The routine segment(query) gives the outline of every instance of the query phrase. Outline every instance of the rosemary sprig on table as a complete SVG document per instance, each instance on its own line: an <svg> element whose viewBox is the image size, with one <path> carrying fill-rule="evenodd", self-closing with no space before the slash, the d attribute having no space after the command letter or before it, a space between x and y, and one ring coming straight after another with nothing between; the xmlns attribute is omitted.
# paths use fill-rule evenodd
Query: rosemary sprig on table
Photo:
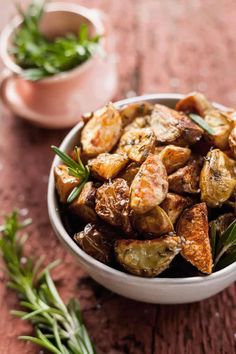
<svg viewBox="0 0 236 354"><path fill-rule="evenodd" d="M5 224L0 227L0 250L6 266L9 279L9 287L15 290L18 294L20 298L20 303L25 311L12 311L13 314L32 323L35 331L35 336L21 336L20 339L33 342L48 350L49 352L57 354L96 354L82 320L79 302L73 299L66 306L63 302L50 275L50 270L58 264L58 261L51 263L45 268L41 270L42 259L35 262L32 258L24 258L23 248L27 239L26 235L19 236L19 231L29 224L29 219L20 224L17 212L13 212L12 214L6 217Z"/></svg>
<svg viewBox="0 0 236 354"><path fill-rule="evenodd" d="M200 116L196 114L192 113L190 113L189 116L193 121L209 134L212 135L216 134L215 133L215 132L211 126Z"/></svg>
<svg viewBox="0 0 236 354"><path fill-rule="evenodd" d="M221 235L217 231L215 222L212 222L211 227L211 239L212 253L214 264L214 268L217 270L221 269L235 262L236 260L236 221L235 219Z"/></svg>
<svg viewBox="0 0 236 354"><path fill-rule="evenodd" d="M14 56L17 64L23 69L22 75L25 79L34 81L65 71L72 69L89 59L98 47L100 36L90 37L87 24L82 24L78 34L69 33L54 39L49 39L40 31L40 23L44 10L44 2L40 1L33 1L24 12L19 8L17 8L23 20L21 27L16 32L13 38L11 52Z"/></svg>
<svg viewBox="0 0 236 354"><path fill-rule="evenodd" d="M83 187L88 180L90 173L88 166L84 166L80 158L77 147L75 147L75 153L77 161L73 160L69 155L65 153L55 146L51 146L51 148L54 152L54 153L58 155L68 168L68 174L76 178L80 181L80 184L74 188L68 197L67 202L67 203L71 203L80 193L82 191Z"/></svg>

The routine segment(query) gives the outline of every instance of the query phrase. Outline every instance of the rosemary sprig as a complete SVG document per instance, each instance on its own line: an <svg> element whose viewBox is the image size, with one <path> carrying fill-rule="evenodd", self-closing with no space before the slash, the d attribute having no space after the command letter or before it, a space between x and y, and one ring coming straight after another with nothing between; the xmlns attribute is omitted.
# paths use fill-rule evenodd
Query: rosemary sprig
<svg viewBox="0 0 236 354"><path fill-rule="evenodd" d="M190 113L189 116L193 121L208 133L208 134L213 135L215 134L215 132L211 126L210 128L210 125L200 116L196 114L192 113Z"/></svg>
<svg viewBox="0 0 236 354"><path fill-rule="evenodd" d="M214 262L214 268L218 270L223 268L231 264L236 261L236 218L220 236L217 232L216 224L212 221L211 228L211 236L212 254Z"/></svg>
<svg viewBox="0 0 236 354"><path fill-rule="evenodd" d="M58 264L58 261L51 263L47 267L40 271L42 262L42 259L36 262L31 258L25 258L23 251L24 245L27 239L25 235L19 236L18 232L29 224L29 219L20 224L17 212L13 212L12 214L6 217L5 224L0 227L0 250L6 266L9 279L9 287L15 290L19 295L21 300L20 303L25 311L12 311L13 314L33 324L35 336L21 336L20 339L33 342L48 350L49 352L57 354L96 354L94 349L82 320L80 308L78 301L72 299L66 306L63 302L50 275L50 270Z"/></svg>
<svg viewBox="0 0 236 354"><path fill-rule="evenodd" d="M80 193L83 188L84 185L88 180L90 173L90 171L87 165L85 167L83 164L78 153L78 150L76 146L75 149L75 153L77 161L78 162L75 161L68 155L55 146L51 146L51 148L54 152L54 153L58 155L68 168L68 174L80 180L80 184L76 187L74 188L70 194L67 199L67 203L71 203Z"/></svg>

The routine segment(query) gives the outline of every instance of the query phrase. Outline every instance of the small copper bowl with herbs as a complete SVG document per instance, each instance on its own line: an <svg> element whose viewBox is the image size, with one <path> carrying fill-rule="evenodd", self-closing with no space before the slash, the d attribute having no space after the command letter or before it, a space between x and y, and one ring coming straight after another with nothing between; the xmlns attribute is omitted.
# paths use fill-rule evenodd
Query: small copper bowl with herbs
<svg viewBox="0 0 236 354"><path fill-rule="evenodd" d="M215 294L223 289L236 279L236 229L235 206L236 171L236 128L235 111L210 102L201 93L193 93L186 96L174 94L161 94L142 96L107 105L102 109L84 117L84 122L76 126L67 136L59 149L53 145L53 151L58 155L54 160L50 176L48 194L49 215L53 226L59 237L76 256L82 265L94 279L115 292L134 299L157 303L182 303L200 300Z"/></svg>
<svg viewBox="0 0 236 354"><path fill-rule="evenodd" d="M117 82L117 76L111 37L105 16L97 10L87 8L71 3L46 3L34 2L24 11L19 8L19 15L12 20L3 31L1 37L1 55L6 68L1 85L1 96L3 101L13 113L38 125L50 128L60 128L71 127L79 121L82 114L97 108L109 101L115 93ZM91 87L93 93L91 101Z"/></svg>

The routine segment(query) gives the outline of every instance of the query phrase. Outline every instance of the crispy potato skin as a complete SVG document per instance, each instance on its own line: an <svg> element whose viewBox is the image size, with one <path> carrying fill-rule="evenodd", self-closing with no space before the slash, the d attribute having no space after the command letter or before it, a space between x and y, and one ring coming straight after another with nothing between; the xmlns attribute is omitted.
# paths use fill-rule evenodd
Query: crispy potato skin
<svg viewBox="0 0 236 354"><path fill-rule="evenodd" d="M106 225L105 227L99 224L90 223L85 226L84 230L79 232L74 235L74 239L79 246L89 255L103 263L108 264L112 261L114 252L114 244L115 240L120 238L120 235L116 233Z"/></svg>
<svg viewBox="0 0 236 354"><path fill-rule="evenodd" d="M179 236L172 237L168 236L166 236L153 240L120 240L116 241L115 246L115 251L118 262L130 273L136 275L147 277L152 277L156 276L168 268L169 265L175 256L180 252L181 248L181 241Z"/></svg>
<svg viewBox="0 0 236 354"><path fill-rule="evenodd" d="M184 193L189 193L193 194L198 193L200 192L199 185L199 178L201 169L200 166L200 162L195 160L193 160L186 166L177 170L177 171L172 174L168 176L169 190L173 192L181 194Z"/></svg>
<svg viewBox="0 0 236 354"><path fill-rule="evenodd" d="M174 230L173 225L169 217L165 211L161 208L161 207L157 206L144 214L142 214L134 215L134 223L135 227L138 232L143 234L143 235L145 239L148 235L148 238L154 238L161 235L167 234L172 231Z"/></svg>
<svg viewBox="0 0 236 354"><path fill-rule="evenodd" d="M104 109L95 112L92 118L88 122L83 129L81 135L81 141L83 152L87 157L94 157L101 153L110 152L117 142L121 134L122 125L122 121L121 117L119 113L112 104L108 104Z"/></svg>
<svg viewBox="0 0 236 354"><path fill-rule="evenodd" d="M104 179L106 180L111 179L118 175L119 172L128 164L129 160L129 158L125 155L104 153L99 155L95 158L91 160L89 160L88 165L94 177Z"/></svg>
<svg viewBox="0 0 236 354"><path fill-rule="evenodd" d="M55 183L59 198L62 203L66 203L69 195L72 191L80 182L80 180L74 177L69 175L67 166L63 165L59 165L55 167L54 171Z"/></svg>
<svg viewBox="0 0 236 354"><path fill-rule="evenodd" d="M230 149L234 158L236 159L236 126L235 126L230 133L229 138L228 140Z"/></svg>
<svg viewBox="0 0 236 354"><path fill-rule="evenodd" d="M175 107L177 111L182 111L186 113L196 113L203 117L206 111L210 109L212 109L212 105L206 98L203 94L196 92L192 92L182 99L177 102L176 107Z"/></svg>
<svg viewBox="0 0 236 354"><path fill-rule="evenodd" d="M130 186L134 178L138 172L140 167L140 165L134 162L133 162L129 164L126 169L123 170L119 176L119 178L123 178L128 184Z"/></svg>
<svg viewBox="0 0 236 354"><path fill-rule="evenodd" d="M185 259L191 263L200 271L207 274L213 273L212 272L213 261L212 258L210 242L208 232L208 215L207 208L205 203L200 203L195 205L191 208L184 211L179 220L177 226L177 234L181 237L182 243L182 249L181 254Z"/></svg>
<svg viewBox="0 0 236 354"><path fill-rule="evenodd" d="M153 208L161 203L165 198L167 194L168 188L168 183L166 170L158 155L150 154L146 160L141 166L139 171L135 177L132 183L130 188L131 192L130 197L130 205L133 210L138 214L143 214L147 212Z"/></svg>
<svg viewBox="0 0 236 354"><path fill-rule="evenodd" d="M193 204L193 202L190 198L181 196L181 195L176 194L172 193L168 193L165 199L160 205L160 206L166 213L168 215L171 222L174 225L183 211L185 209Z"/></svg>
<svg viewBox="0 0 236 354"><path fill-rule="evenodd" d="M162 105L156 104L154 109L148 121L156 136L158 143L163 144L171 144L179 146L188 146L193 144L200 140L203 133L202 129L194 123L185 114L181 113Z"/></svg>
<svg viewBox="0 0 236 354"><path fill-rule="evenodd" d="M93 182L87 182L84 186L81 192L77 198L71 203L69 207L72 213L73 213L79 217L83 220L88 223L92 222L96 222L98 218L96 213L95 210L95 201L96 189L93 184Z"/></svg>
<svg viewBox="0 0 236 354"><path fill-rule="evenodd" d="M185 165L189 159L191 154L191 150L188 148L180 147L173 145L169 145L165 147L160 151L159 156L165 167L167 172L167 174L173 173L175 171L179 168Z"/></svg>
<svg viewBox="0 0 236 354"><path fill-rule="evenodd" d="M96 205L95 209L100 218L101 218L108 223L114 226L121 228L129 237L133 237L133 232L129 217L130 212L129 205L129 187L126 181L120 178L118 178L113 181L102 185L97 191L96 198Z"/></svg>
<svg viewBox="0 0 236 354"><path fill-rule="evenodd" d="M236 176L235 172L236 164L235 162L227 157L228 156L218 149L214 149L208 153L201 172L200 177L201 200L207 203L208 207L215 207L219 206L223 203L228 200L233 192L236 185Z"/></svg>
<svg viewBox="0 0 236 354"><path fill-rule="evenodd" d="M153 151L155 147L155 136L151 128L144 128L142 129L137 129L127 132L121 137L117 151L117 153L124 154L128 156L132 160L138 163L142 163L147 157L149 153Z"/></svg>
<svg viewBox="0 0 236 354"><path fill-rule="evenodd" d="M124 127L133 122L135 118L139 117L143 117L150 114L154 106L146 102L141 102L139 103L130 104L124 107L120 110L120 114L122 119L123 127Z"/></svg>

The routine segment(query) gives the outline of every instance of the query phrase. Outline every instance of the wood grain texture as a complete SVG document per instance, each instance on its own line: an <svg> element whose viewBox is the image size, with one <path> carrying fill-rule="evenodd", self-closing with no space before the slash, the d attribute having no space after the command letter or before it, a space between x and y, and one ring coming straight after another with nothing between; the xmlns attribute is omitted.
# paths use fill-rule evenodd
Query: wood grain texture
<svg viewBox="0 0 236 354"><path fill-rule="evenodd" d="M64 300L72 296L80 299L88 329L95 342L99 354L232 354L236 352L236 288L234 284L219 295L200 303L176 306L157 306L135 302L118 296L103 288L92 280L82 271L77 263L60 245L49 224L46 207L46 194L48 174L52 156L48 146L59 143L67 131L48 131L31 126L13 116L2 107L0 119L0 196L1 214L10 211L14 206L20 208L22 215L32 216L34 223L30 230L31 237L26 250L38 256L46 252L47 260L63 259L63 264L53 273ZM235 71L236 43L235 30L236 4L234 0L204 0L83 0L79 3L92 7L98 7L108 15L113 26L118 56L119 80L119 89L115 98L121 98L137 93L160 92L184 92L200 90L206 93L212 99L236 107L236 78ZM36 346L18 341L17 336L23 333L31 333L31 328L9 314L9 309L17 307L17 300L14 294L5 289L5 273L0 269L0 354L35 354L40 352ZM0 0L1 18L1 27L5 24L14 11L13 1Z"/></svg>

